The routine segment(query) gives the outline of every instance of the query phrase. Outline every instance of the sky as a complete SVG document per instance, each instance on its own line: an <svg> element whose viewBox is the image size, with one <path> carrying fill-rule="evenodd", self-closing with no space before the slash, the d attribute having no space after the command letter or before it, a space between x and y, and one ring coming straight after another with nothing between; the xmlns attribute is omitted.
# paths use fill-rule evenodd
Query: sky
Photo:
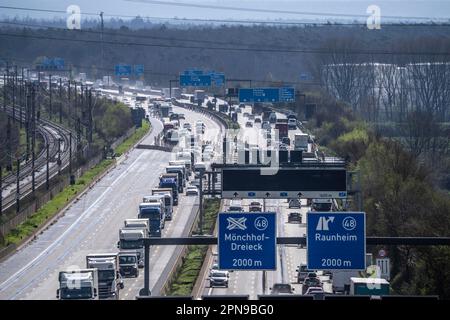
<svg viewBox="0 0 450 320"><path fill-rule="evenodd" d="M106 20L110 15L141 16L168 18L176 17L181 18L252 20L308 20L312 19L323 21L329 20L334 21L352 20L366 21L368 15L366 11L369 5L377 5L381 9L381 21L426 21L422 18L450 20L450 0L357 0L238 0L162 0L158 1L148 0L0 0L0 6L8 6L66 11L67 7L71 5L76 5L80 7L82 18L90 16L82 13L98 13L103 10ZM16 10L0 8L0 18L27 17L42 19L65 18L68 14ZM304 13L318 13L313 15ZM392 17L406 17L401 19ZM329 13L333 16L325 16ZM223 7L233 8L232 10Z"/></svg>

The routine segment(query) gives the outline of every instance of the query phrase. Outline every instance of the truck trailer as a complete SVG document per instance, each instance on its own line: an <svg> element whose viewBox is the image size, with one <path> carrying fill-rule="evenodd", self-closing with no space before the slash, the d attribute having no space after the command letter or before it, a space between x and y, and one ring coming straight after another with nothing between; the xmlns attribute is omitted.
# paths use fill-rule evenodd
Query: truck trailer
<svg viewBox="0 0 450 320"><path fill-rule="evenodd" d="M101 253L97 254L90 254L86 256L86 269L98 269L98 293L99 299L119 299L119 291L124 288L124 284L119 272L118 253Z"/></svg>

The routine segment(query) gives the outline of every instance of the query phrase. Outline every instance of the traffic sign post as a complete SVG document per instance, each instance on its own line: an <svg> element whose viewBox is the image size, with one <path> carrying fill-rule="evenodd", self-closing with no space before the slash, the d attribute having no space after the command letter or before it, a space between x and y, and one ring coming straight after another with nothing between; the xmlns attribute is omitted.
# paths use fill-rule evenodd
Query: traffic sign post
<svg viewBox="0 0 450 320"><path fill-rule="evenodd" d="M189 75L184 74L180 74L180 78L179 80L180 86L193 86L204 87L211 86L211 75L205 75L187 74Z"/></svg>
<svg viewBox="0 0 450 320"><path fill-rule="evenodd" d="M219 269L228 270L276 270L276 216L275 212L262 213L235 213L221 212L219 215L218 225L219 223L218 241Z"/></svg>
<svg viewBox="0 0 450 320"><path fill-rule="evenodd" d="M293 87L282 87L280 88L246 88L240 89L238 94L239 98L239 102L295 102L295 91Z"/></svg>
<svg viewBox="0 0 450 320"><path fill-rule="evenodd" d="M313 270L365 270L366 246L365 212L307 212L307 261L308 269Z"/></svg>
<svg viewBox="0 0 450 320"><path fill-rule="evenodd" d="M131 75L131 71L132 69L131 65L130 65L118 64L120 65L115 65L115 75L118 76L127 76Z"/></svg>

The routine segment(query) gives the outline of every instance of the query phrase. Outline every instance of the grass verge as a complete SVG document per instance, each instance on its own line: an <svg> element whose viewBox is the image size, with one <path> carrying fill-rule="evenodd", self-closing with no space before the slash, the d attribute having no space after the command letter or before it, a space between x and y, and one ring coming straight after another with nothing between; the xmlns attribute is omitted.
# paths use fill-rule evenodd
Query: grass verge
<svg viewBox="0 0 450 320"><path fill-rule="evenodd" d="M17 244L24 239L30 236L41 226L54 216L66 205L71 201L109 167L115 160L111 160L105 159L82 175L77 181L75 185L68 186L50 200L24 222L8 233L0 244L0 248L5 247L11 244ZM143 127L139 128L133 135L128 138L116 148L124 152L129 149L147 133L150 127L147 121L143 121Z"/></svg>
<svg viewBox="0 0 450 320"><path fill-rule="evenodd" d="M203 245L193 245L188 246L186 255L176 277L171 285L168 295L181 296L189 296L191 293L198 276L204 260L208 247ZM204 204L204 232L211 234L214 229L220 205L220 199L205 199Z"/></svg>
<svg viewBox="0 0 450 320"><path fill-rule="evenodd" d="M135 143L136 143L149 131L150 127L150 123L147 121L142 121L142 127L138 128L132 136L127 139L121 144L117 147L115 151L117 156L119 156L130 149Z"/></svg>

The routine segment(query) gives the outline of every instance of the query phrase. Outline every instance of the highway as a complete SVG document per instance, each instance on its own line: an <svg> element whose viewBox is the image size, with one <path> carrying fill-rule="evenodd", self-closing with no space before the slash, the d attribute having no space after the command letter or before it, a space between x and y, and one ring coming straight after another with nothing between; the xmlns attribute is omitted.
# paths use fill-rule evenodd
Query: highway
<svg viewBox="0 0 450 320"><path fill-rule="evenodd" d="M162 151L134 149L119 160L116 166L86 193L80 197L66 210L65 214L34 240L21 248L14 254L0 263L0 299L55 299L58 282L58 271L75 266L85 268L85 256L90 253L117 252L118 232L125 218L137 218L137 208L143 196L147 194L151 188L157 185L159 175L168 164L170 154ZM154 294L162 287L180 248L167 246L151 248L150 269L150 288ZM174 219L167 223L163 233L163 237L173 237L187 235L194 218L196 198L183 196L174 213ZM143 269L137 279L125 279L125 288L121 292L121 299L134 299L143 285ZM184 113L187 121L193 123L200 118L205 122L206 130L220 131L219 125L209 118L188 110L174 107L174 111ZM154 138L163 128L159 120L151 119L153 130L141 143L153 144Z"/></svg>
<svg viewBox="0 0 450 320"><path fill-rule="evenodd" d="M281 283L290 284L294 290L293 294L302 294L302 285L297 282L297 269L300 264L306 264L306 248L295 245L277 245L277 269L273 271L265 271L265 282L263 271L240 271L236 270L230 273L229 283L228 288L220 287L211 287L208 280L209 270L215 262L217 264L217 249L213 248L212 255L208 256L206 262L208 266L208 271L204 274L201 287L202 287L201 295L248 295L251 300L257 299L258 295L267 294L271 294L271 289L275 283ZM265 212L276 212L277 216L277 236L282 237L294 237L305 236L306 232L306 215L309 208L306 203L306 199L301 199L301 208L289 209L287 200L267 199L265 202ZM250 120L244 116L244 112L251 114L251 106L246 105L238 115L238 119L241 129L240 138L249 143L247 144L257 146L266 145L266 141L262 135L261 124L251 121L254 127L246 127L246 122ZM288 223L288 217L290 212L299 212L302 217L302 223ZM256 201L263 205L263 199L243 199L242 203L244 211L248 212L250 202ZM325 292L332 293L332 283L328 282L326 277L318 276L323 280L323 288ZM289 130L289 137L291 141L290 149L293 149L294 134L303 132L298 128L295 130ZM224 199L224 210L226 211L230 201ZM284 114L277 113L277 118L286 118ZM273 130L274 126L272 123L272 137L274 137ZM320 270L318 274L322 274Z"/></svg>

